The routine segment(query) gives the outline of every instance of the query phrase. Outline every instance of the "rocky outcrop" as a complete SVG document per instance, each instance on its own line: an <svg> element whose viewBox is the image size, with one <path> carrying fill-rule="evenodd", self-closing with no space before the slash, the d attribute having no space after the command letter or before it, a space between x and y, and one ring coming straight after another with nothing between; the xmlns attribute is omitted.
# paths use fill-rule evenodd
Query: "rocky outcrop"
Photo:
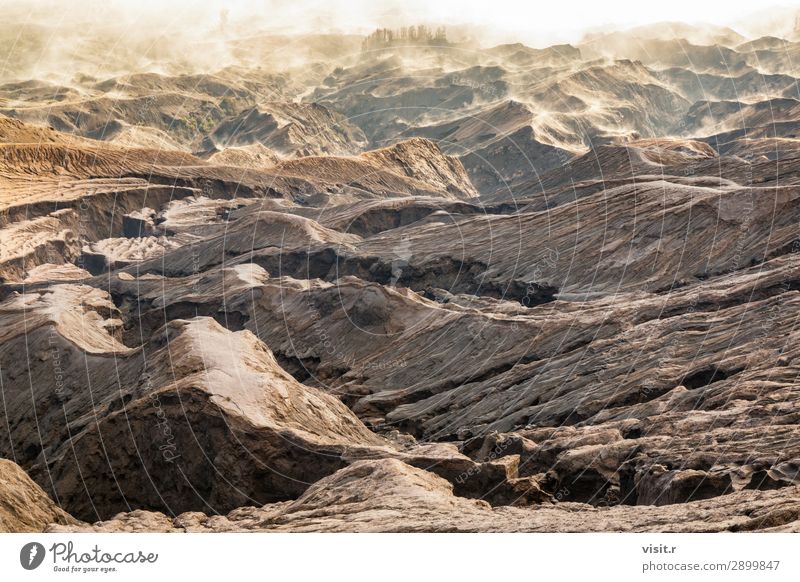
<svg viewBox="0 0 800 582"><path fill-rule="evenodd" d="M269 350L247 330L232 334L210 319L175 320L152 336L141 349L129 349L114 338L116 308L100 292L87 287L65 285L9 298L0 308L4 332L0 361L11 386L5 386L3 409L11 429L0 441L3 454L15 456L70 512L84 519L106 517L131 507L156 508L174 512L211 506L227 511L250 500L266 501L296 496L313 482L343 466L343 452L383 445L339 401L313 388L301 386L278 366ZM27 344L33 359L27 363L13 356L25 351L20 342ZM22 389L21 379L34 390L35 407L30 406L31 391ZM241 465L242 454L251 460Z"/></svg>
<svg viewBox="0 0 800 582"><path fill-rule="evenodd" d="M342 115L319 104L273 102L261 104L257 107L247 109L220 124L212 134L213 139L225 147L260 144L285 156L290 157L325 155L348 155L358 153L367 147L367 140L362 131Z"/></svg>
<svg viewBox="0 0 800 582"><path fill-rule="evenodd" d="M362 192L361 197L366 198L365 193L379 194L383 197L395 197L403 195L430 196L448 199L467 199L477 197L477 192L472 185L460 161L456 158L444 155L432 141L420 139L412 139L381 149L367 152L357 157L314 156L278 163L271 171L286 175L312 177L327 183L331 194L340 194L353 190ZM345 199L338 199L339 204L349 202ZM325 206L316 202L314 206Z"/></svg>
<svg viewBox="0 0 800 582"><path fill-rule="evenodd" d="M226 516L209 516L202 513L187 513L171 519L162 514L140 511L116 516L111 520L88 526L51 526L49 532L79 531L114 532L152 531L173 532L274 531L343 532L588 532L594 531L675 532L744 531L796 531L800 525L800 507L795 500L777 493L748 491L709 501L692 502L676 506L640 508L625 507L599 508L568 502L528 509L506 507L493 509L486 502L453 497L450 484L438 477L395 460L358 462L316 483L295 502L237 509Z"/></svg>
<svg viewBox="0 0 800 582"><path fill-rule="evenodd" d="M274 151L259 143L250 145L234 147L227 147L213 153L207 158L209 162L216 165L231 166L236 166L255 169L270 167L278 162L280 158Z"/></svg>
<svg viewBox="0 0 800 582"><path fill-rule="evenodd" d="M0 531L8 533L41 532L47 527L57 525L64 527L77 526L78 522L58 507L45 493L40 486L33 482L19 466L7 459L0 459Z"/></svg>
<svg viewBox="0 0 800 582"><path fill-rule="evenodd" d="M392 146L364 153L363 157L381 166L464 198L477 197L477 193L474 188L461 163L458 159L444 154L435 143L429 140L417 138L400 142Z"/></svg>
<svg viewBox="0 0 800 582"><path fill-rule="evenodd" d="M549 495L592 504L670 504L723 495L742 489L782 488L797 481L796 419L790 404L794 397L793 333L773 336L774 322L793 318L796 291L787 282L798 268L793 254L732 276L702 282L663 296L655 294L620 295L580 306L563 300L532 308L507 302L470 299L434 290L430 300L410 291L344 277L333 283L267 277L264 271L237 284L227 272L209 272L203 278L112 281L111 294L120 297L139 293L141 314L134 332L145 336L186 307L232 325L250 329L275 349L281 364L299 380L335 393L375 430L397 429L427 440L465 440L462 451L482 463L519 455L518 466L504 480L531 477L536 487ZM472 491L484 496L487 486L470 484ZM193 298L181 294L186 286L197 290ZM462 462L456 473L473 470ZM227 289L224 302L216 290ZM782 354L776 370L774 354Z"/></svg>

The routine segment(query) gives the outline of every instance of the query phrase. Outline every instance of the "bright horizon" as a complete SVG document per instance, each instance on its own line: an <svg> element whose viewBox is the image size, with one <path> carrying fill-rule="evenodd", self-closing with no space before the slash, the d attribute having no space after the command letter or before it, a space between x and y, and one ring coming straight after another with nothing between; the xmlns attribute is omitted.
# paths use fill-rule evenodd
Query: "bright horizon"
<svg viewBox="0 0 800 582"><path fill-rule="evenodd" d="M15 1L1 0L5 12L29 22L82 23L123 23L128 26L145 25L152 30L165 33L170 29L216 23L224 10L232 26L251 26L294 33L331 32L363 34L379 26L398 26L422 23L475 27L488 42L522 41L535 46L578 41L585 32L598 29L622 29L666 21L731 27L738 32L752 36L764 34L775 28L776 34L792 29L793 19L787 17L793 9L800 11L800 0L773 3L754 10L752 2L716 0L675 0L665 3L644 3L634 0L620 0L604 3L575 0L542 3L519 0L496 0L489 2L458 0L390 0L378 3L367 0L300 0L291 2L268 0L210 0L200 4L186 0L179 0L167 3L155 0L83 0L67 3L44 0Z"/></svg>

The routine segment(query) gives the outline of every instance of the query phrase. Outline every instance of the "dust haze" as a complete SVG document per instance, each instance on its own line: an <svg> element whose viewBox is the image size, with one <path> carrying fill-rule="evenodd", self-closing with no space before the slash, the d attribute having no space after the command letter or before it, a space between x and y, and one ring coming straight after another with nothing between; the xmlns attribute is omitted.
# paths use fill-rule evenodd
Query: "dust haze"
<svg viewBox="0 0 800 582"><path fill-rule="evenodd" d="M0 62L0 79L8 81L37 78L66 83L79 74L101 78L133 72L186 73L209 72L236 65L259 66L272 70L287 70L329 57L341 59L353 57L358 47L349 52L341 40L349 35L364 35L379 27L395 28L422 23L447 26L449 38L466 48L521 41L532 47L545 47L557 43L584 42L590 52L593 41L617 30L639 26L614 45L604 41L596 56L617 56L623 43L637 45L637 39L681 37L695 44L712 44L727 27L752 35L779 30L788 35L793 26L792 7L764 9L744 15L741 9L709 10L715 3L704 3L704 7L686 6L694 26L661 21L675 15L675 7L670 11L632 12L626 1L596 11L584 10L575 15L568 2L544 9L516 1L494 2L490 8L455 2L392 1L376 3L365 0L327 2L312 0L297 2L241 0L194 3L187 0L172 2L110 0L81 0L67 4L53 0L7 1L0 2L4 17L0 27L0 42L6 56ZM335 35L333 51L325 46L324 35ZM310 47L306 41L311 34L317 39Z"/></svg>

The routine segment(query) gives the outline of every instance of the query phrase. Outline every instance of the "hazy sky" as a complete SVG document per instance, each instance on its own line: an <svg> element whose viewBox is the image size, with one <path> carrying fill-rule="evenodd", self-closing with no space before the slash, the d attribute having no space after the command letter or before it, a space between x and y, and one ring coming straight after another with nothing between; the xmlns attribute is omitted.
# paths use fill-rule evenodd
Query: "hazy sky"
<svg viewBox="0 0 800 582"><path fill-rule="evenodd" d="M578 39L586 28L609 26L617 28L662 21L707 22L719 25L730 25L740 30L759 23L763 16L753 17L755 10L762 12L771 5L800 8L800 0L789 0L779 3L732 0L667 0L655 2L644 0L481 0L128 0L0 0L0 4L18 14L27 12L33 18L50 18L91 21L130 21L131 25L144 22L156 27L190 26L198 22L216 21L224 8L232 24L246 22L274 28L286 28L296 31L337 31L363 33L379 25L393 26L418 23L471 24L491 30L502 40L519 40L538 45ZM778 22L785 27L791 22L784 11Z"/></svg>
<svg viewBox="0 0 800 582"><path fill-rule="evenodd" d="M680 21L690 23L706 22L723 25L746 25L747 18L757 9L766 8L775 3L734 0L665 0L656 2L644 0L488 0L478 1L456 0L302 0L298 2L271 2L278 12L294 13L299 16L305 11L315 14L326 13L326 20L342 26L370 26L381 20L403 19L412 22L416 19L440 22L481 24L499 31L546 36L554 34L575 35L588 28L610 25L620 28L662 21ZM237 11L265 4L249 0L235 0L225 3ZM800 1L788 1L776 5L800 7Z"/></svg>

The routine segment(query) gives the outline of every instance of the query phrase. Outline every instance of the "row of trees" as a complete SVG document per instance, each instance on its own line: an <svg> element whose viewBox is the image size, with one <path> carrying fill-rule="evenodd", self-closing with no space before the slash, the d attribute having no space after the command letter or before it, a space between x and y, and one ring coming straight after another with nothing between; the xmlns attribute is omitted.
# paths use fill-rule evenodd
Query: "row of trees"
<svg viewBox="0 0 800 582"><path fill-rule="evenodd" d="M447 40L445 27L441 26L433 29L424 25L404 27L396 29L380 28L365 38L363 44L363 48L368 49L381 47L389 45L418 44L446 44Z"/></svg>

